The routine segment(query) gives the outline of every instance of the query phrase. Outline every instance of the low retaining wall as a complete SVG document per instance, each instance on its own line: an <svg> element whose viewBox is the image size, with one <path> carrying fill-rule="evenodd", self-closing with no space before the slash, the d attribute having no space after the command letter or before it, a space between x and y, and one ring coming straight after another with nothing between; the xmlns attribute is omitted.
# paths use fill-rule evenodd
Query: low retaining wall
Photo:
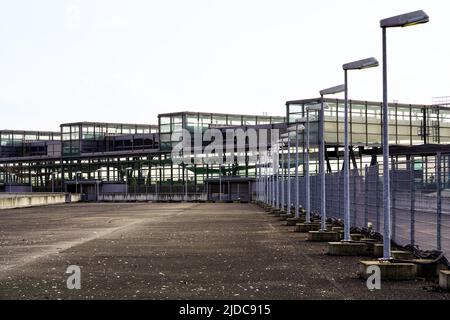
<svg viewBox="0 0 450 320"><path fill-rule="evenodd" d="M60 204L67 203L76 202L80 201L80 195L76 194L58 193L31 193L27 194L0 194L0 210L5 209L21 208L26 207L41 206L55 204Z"/></svg>
<svg viewBox="0 0 450 320"><path fill-rule="evenodd" d="M172 202L191 201L189 202L198 201L207 201L207 195L205 194L150 194L122 194L124 193L110 194L106 193L104 194L100 194L97 201L110 202L142 202L155 201L153 202L162 201Z"/></svg>

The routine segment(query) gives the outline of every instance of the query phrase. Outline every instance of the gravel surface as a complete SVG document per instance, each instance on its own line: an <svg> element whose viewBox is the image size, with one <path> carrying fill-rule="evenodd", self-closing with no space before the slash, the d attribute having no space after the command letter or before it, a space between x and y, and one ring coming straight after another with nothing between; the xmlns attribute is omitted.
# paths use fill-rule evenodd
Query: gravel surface
<svg viewBox="0 0 450 320"><path fill-rule="evenodd" d="M382 282L381 290L369 291L364 281L357 277L358 263L363 258L326 256L326 244L306 242L306 235L295 233L276 218L265 213L253 204L197 204L193 203L153 204L75 204L0 211L0 299L408 299L450 299L450 294L436 289L436 284L422 280L397 282ZM81 268L81 290L67 290L66 281L69 275L64 272L72 264Z"/></svg>

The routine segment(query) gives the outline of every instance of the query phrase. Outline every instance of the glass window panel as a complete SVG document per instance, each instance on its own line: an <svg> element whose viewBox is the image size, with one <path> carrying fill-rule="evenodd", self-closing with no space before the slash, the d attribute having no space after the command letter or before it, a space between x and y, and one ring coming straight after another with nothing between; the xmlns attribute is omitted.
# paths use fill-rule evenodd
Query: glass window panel
<svg viewBox="0 0 450 320"><path fill-rule="evenodd" d="M351 107L351 120L352 122L361 123L365 123L366 121L366 113L365 115L366 109L365 105L357 104L352 104Z"/></svg>

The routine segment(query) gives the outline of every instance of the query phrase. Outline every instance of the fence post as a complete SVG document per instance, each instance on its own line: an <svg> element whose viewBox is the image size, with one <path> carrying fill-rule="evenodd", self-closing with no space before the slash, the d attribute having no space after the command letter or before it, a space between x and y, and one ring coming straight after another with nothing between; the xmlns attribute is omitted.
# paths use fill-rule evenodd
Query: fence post
<svg viewBox="0 0 450 320"><path fill-rule="evenodd" d="M350 179L351 177L350 183L350 187L349 194L351 194L350 199L350 203L351 223L350 227L355 227L356 225L355 220L356 222L356 206L355 187L355 169L350 169Z"/></svg>
<svg viewBox="0 0 450 320"><path fill-rule="evenodd" d="M395 242L396 236L396 194L397 190L398 174L398 165L395 159L391 157L391 182L392 186L391 199L391 213L392 223L391 237Z"/></svg>
<svg viewBox="0 0 450 320"><path fill-rule="evenodd" d="M436 234L437 246L437 250L441 250L442 249L441 242L441 233L442 207L442 200L441 195L442 191L441 178L441 173L442 169L441 164L441 154L442 153L438 152L436 158L436 176L437 198L437 227Z"/></svg>
<svg viewBox="0 0 450 320"><path fill-rule="evenodd" d="M415 164L414 157L411 157L410 164L410 239L411 245L415 246L415 167L414 169Z"/></svg>
<svg viewBox="0 0 450 320"><path fill-rule="evenodd" d="M380 225L380 199L379 195L380 191L379 183L380 185L379 176L379 164L377 164L376 167L375 177L376 179L376 216L377 214L376 220L377 218L376 224L377 232L381 232Z"/></svg>
<svg viewBox="0 0 450 320"><path fill-rule="evenodd" d="M369 171L367 163L365 166L364 185L365 190L364 195L365 193L364 202L364 227L368 227L368 201L369 187L369 183L368 179Z"/></svg>

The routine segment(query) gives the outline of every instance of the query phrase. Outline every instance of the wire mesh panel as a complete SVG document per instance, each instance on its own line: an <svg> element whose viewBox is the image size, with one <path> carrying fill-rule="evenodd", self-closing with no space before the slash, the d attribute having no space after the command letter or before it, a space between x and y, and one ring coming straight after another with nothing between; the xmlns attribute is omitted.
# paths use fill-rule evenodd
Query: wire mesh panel
<svg viewBox="0 0 450 320"><path fill-rule="evenodd" d="M449 256L450 252L450 155L439 155L435 157L412 157L406 161L399 161L392 159L390 167L392 240L399 245L405 245L410 244L419 246L422 250L441 250ZM351 226L363 228L371 224L373 231L383 234L384 219L383 202L383 178L382 165L377 164L360 169L353 169L349 171L350 199L350 218ZM326 174L325 179L326 197L325 201L327 217L343 220L344 196L344 173L340 171ZM311 175L310 180L310 194L311 212L320 214L321 199L319 175ZM303 175L298 181L299 205L304 208L306 204L305 179ZM295 205L296 179L291 178L291 202Z"/></svg>
<svg viewBox="0 0 450 320"><path fill-rule="evenodd" d="M411 223L414 216L414 205L411 201L415 198L413 194L415 190L414 186L413 171L414 167L412 163L408 162L403 163L393 162L391 172L391 207L392 229L392 239L397 243L401 245L411 244L411 229Z"/></svg>

